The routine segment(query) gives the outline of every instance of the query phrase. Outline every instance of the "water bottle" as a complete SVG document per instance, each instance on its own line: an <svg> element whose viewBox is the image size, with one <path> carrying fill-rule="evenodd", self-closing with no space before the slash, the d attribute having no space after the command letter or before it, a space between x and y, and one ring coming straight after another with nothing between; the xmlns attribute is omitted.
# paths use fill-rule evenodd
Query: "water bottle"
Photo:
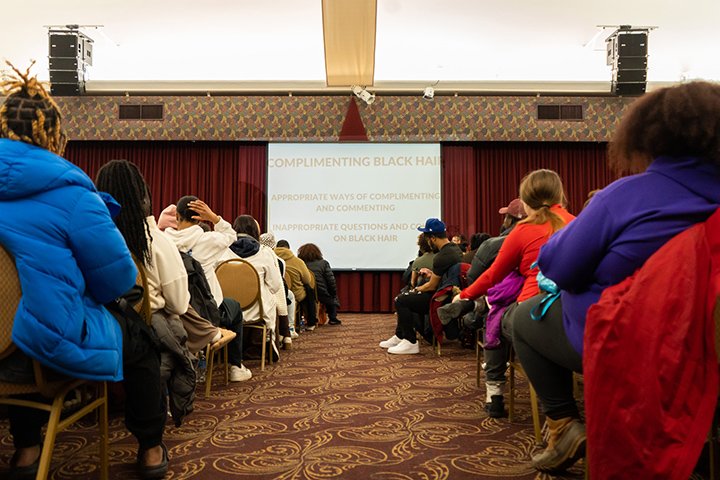
<svg viewBox="0 0 720 480"><path fill-rule="evenodd" d="M197 376L197 383L201 383L205 382L206 374L206 370L207 366L205 352L201 350L198 355Z"/></svg>

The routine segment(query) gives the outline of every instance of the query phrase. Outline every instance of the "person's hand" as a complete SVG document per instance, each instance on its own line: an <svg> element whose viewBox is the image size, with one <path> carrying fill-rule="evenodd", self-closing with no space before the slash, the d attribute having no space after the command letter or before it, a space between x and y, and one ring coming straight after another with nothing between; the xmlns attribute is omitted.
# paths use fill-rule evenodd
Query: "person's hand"
<svg viewBox="0 0 720 480"><path fill-rule="evenodd" d="M432 271L428 268L421 268L418 273L420 275L429 277L432 275Z"/></svg>
<svg viewBox="0 0 720 480"><path fill-rule="evenodd" d="M452 303L455 303L460 301L461 299L460 294L456 294L458 295L455 295L452 301Z"/></svg>
<svg viewBox="0 0 720 480"><path fill-rule="evenodd" d="M195 220L202 221L209 221L216 225L219 221L220 217L213 212L207 204L200 200L196 200L188 203L188 207L198 213L198 215L191 217Z"/></svg>

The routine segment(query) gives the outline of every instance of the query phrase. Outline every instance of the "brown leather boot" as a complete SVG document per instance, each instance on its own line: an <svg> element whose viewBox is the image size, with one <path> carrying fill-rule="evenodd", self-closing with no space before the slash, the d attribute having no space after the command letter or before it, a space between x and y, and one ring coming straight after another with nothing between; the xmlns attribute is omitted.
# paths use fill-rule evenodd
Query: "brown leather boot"
<svg viewBox="0 0 720 480"><path fill-rule="evenodd" d="M547 435L546 439L548 443L547 448L542 452L532 457L533 467L540 471L551 473L561 472L573 465L577 460L583 457L585 453L586 435L585 426L577 419L570 417L555 420L546 417Z"/></svg>

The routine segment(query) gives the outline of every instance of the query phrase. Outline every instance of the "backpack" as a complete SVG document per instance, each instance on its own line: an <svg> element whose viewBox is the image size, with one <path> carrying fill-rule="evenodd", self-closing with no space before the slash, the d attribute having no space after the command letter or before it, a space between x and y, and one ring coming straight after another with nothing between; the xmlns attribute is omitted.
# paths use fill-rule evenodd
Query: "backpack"
<svg viewBox="0 0 720 480"><path fill-rule="evenodd" d="M215 301L205 275L201 264L189 254L184 252L180 252L188 277L188 286L191 299L190 304L200 316L208 320L215 326L220 326L222 316Z"/></svg>

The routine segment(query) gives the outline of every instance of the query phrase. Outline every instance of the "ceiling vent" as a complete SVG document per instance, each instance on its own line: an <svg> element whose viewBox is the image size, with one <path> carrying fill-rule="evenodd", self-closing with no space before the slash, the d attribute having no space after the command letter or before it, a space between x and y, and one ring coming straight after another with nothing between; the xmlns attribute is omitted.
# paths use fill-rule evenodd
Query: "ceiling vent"
<svg viewBox="0 0 720 480"><path fill-rule="evenodd" d="M578 105L537 105L537 120L566 120L579 121L584 119L583 105L576 104Z"/></svg>
<svg viewBox="0 0 720 480"><path fill-rule="evenodd" d="M163 120L163 115L164 105L160 104L153 105L145 104L120 104L118 111L120 120Z"/></svg>

